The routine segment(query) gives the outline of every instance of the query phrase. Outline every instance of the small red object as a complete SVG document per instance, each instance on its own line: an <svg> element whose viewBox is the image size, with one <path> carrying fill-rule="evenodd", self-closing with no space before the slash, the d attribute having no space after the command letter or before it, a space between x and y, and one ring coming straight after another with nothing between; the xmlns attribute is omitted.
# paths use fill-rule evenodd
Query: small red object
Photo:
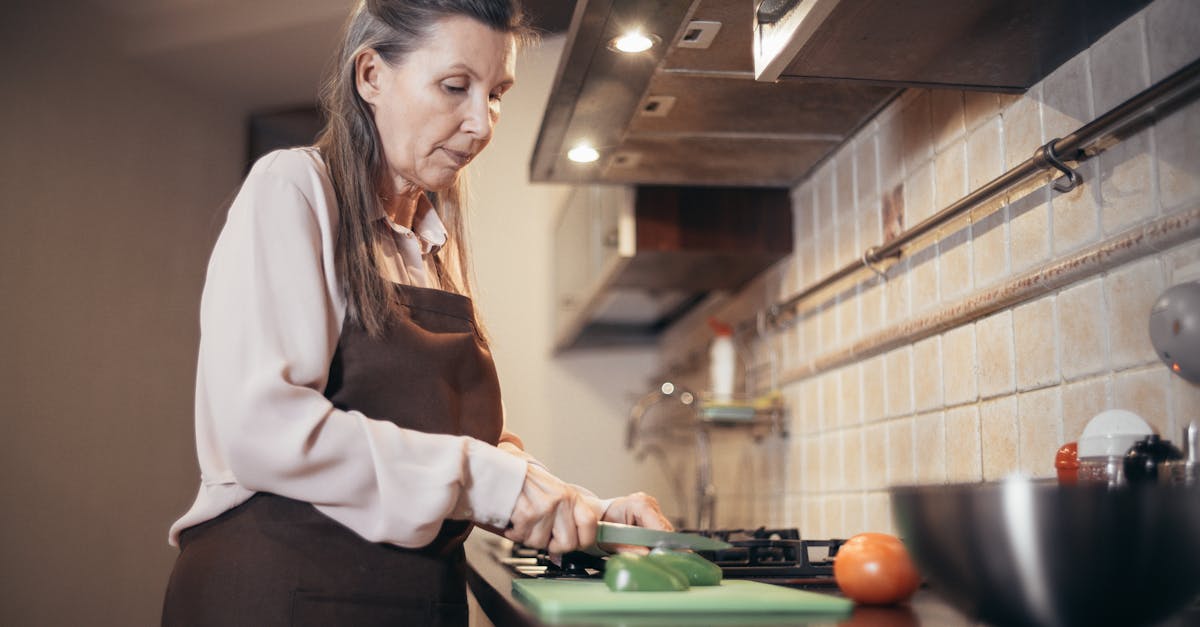
<svg viewBox="0 0 1200 627"><path fill-rule="evenodd" d="M1077 442L1070 442L1065 444L1057 451L1054 464L1057 472L1058 482L1065 485L1073 484L1077 482L1079 463L1078 457Z"/></svg>
<svg viewBox="0 0 1200 627"><path fill-rule="evenodd" d="M732 336L734 333L734 327L730 324L718 319L714 317L710 317L707 322L716 336Z"/></svg>

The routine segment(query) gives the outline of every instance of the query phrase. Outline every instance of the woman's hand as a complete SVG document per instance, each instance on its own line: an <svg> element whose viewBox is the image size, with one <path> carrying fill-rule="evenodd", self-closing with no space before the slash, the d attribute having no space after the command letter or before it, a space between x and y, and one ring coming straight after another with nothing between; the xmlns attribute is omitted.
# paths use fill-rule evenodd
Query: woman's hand
<svg viewBox="0 0 1200 627"><path fill-rule="evenodd" d="M657 501L654 497L642 492L637 492L630 495L614 499L605 513L603 519L609 522L614 522L662 530L673 531L673 527L669 521L663 514Z"/></svg>
<svg viewBox="0 0 1200 627"><path fill-rule="evenodd" d="M617 498L613 500L604 514L603 519L607 521L669 531L673 531L673 527L662 513L655 498L642 492L638 492L633 494ZM633 553L645 555L649 553L649 547L618 544L604 544L601 548L612 553Z"/></svg>
<svg viewBox="0 0 1200 627"><path fill-rule="evenodd" d="M524 484L511 517L511 528L503 532L506 538L534 548L545 548L551 553L563 553L593 545L596 537L597 519L595 512L588 506L579 490L565 483L536 464L529 464Z"/></svg>

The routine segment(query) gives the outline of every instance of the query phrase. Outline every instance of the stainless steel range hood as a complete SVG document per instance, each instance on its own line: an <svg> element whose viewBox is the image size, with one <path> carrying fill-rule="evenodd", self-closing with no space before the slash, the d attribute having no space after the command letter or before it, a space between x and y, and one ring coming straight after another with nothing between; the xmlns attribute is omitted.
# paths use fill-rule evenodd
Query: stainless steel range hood
<svg viewBox="0 0 1200 627"><path fill-rule="evenodd" d="M579 0L530 167L533 181L790 187L798 182L903 88L913 86L1021 92L1150 1L1147 0L721 0ZM635 25L662 40L648 51L629 56L609 48L609 42ZM773 82L756 81L755 48L769 35L780 41L759 63L771 62ZM566 160L568 149L586 140L600 151L600 160L583 166ZM757 23L766 16L772 24Z"/></svg>
<svg viewBox="0 0 1200 627"><path fill-rule="evenodd" d="M792 217L787 189L765 189L640 186L579 186L561 213L555 232L557 311L556 349L637 343L646 343L711 292L737 289L792 251Z"/></svg>
<svg viewBox="0 0 1200 627"><path fill-rule="evenodd" d="M793 184L899 91L894 88L823 82L755 83L751 53L752 7L747 1L684 0L580 0L531 162L532 181L784 187ZM662 40L648 51L630 56L610 49L608 43L635 24ZM586 140L601 152L599 161L589 165L574 164L565 157L569 148ZM720 23L710 41L701 36L705 23ZM685 38L709 45L695 48Z"/></svg>

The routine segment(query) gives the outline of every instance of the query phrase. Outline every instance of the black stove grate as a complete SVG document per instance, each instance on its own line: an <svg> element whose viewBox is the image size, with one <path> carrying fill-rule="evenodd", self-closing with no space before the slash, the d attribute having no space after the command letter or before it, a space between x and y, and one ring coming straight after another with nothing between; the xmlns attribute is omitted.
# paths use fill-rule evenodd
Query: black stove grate
<svg viewBox="0 0 1200 627"><path fill-rule="evenodd" d="M733 548L716 551L700 551L699 554L719 565L726 578L819 580L833 578L833 559L844 540L839 539L819 540L801 540L797 529L777 529L759 528L752 530L687 530L687 532L714 538L733 544Z"/></svg>
<svg viewBox="0 0 1200 627"><path fill-rule="evenodd" d="M697 551L700 555L720 566L726 579L747 579L794 586L833 585L833 559L844 541L839 539L821 540L801 540L797 529L777 529L760 528L752 530L738 529L714 530L682 530L732 543L733 548L717 551ZM566 553L556 562L544 552L517 545L512 550L512 560L521 560L524 564L521 572L529 576L561 578L599 577L603 570L603 558L580 552Z"/></svg>

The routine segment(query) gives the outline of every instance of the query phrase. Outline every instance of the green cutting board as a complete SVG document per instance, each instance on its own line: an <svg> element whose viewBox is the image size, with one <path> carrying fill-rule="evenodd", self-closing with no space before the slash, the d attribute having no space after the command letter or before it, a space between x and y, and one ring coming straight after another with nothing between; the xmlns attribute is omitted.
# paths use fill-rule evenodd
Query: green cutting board
<svg viewBox="0 0 1200 627"><path fill-rule="evenodd" d="M748 614L817 614L840 615L849 614L853 604L849 600L824 594L744 580L725 580L718 586L696 586L685 591L669 592L611 592L601 580L519 579L513 581L514 594L541 616L621 614L697 614L731 613Z"/></svg>

